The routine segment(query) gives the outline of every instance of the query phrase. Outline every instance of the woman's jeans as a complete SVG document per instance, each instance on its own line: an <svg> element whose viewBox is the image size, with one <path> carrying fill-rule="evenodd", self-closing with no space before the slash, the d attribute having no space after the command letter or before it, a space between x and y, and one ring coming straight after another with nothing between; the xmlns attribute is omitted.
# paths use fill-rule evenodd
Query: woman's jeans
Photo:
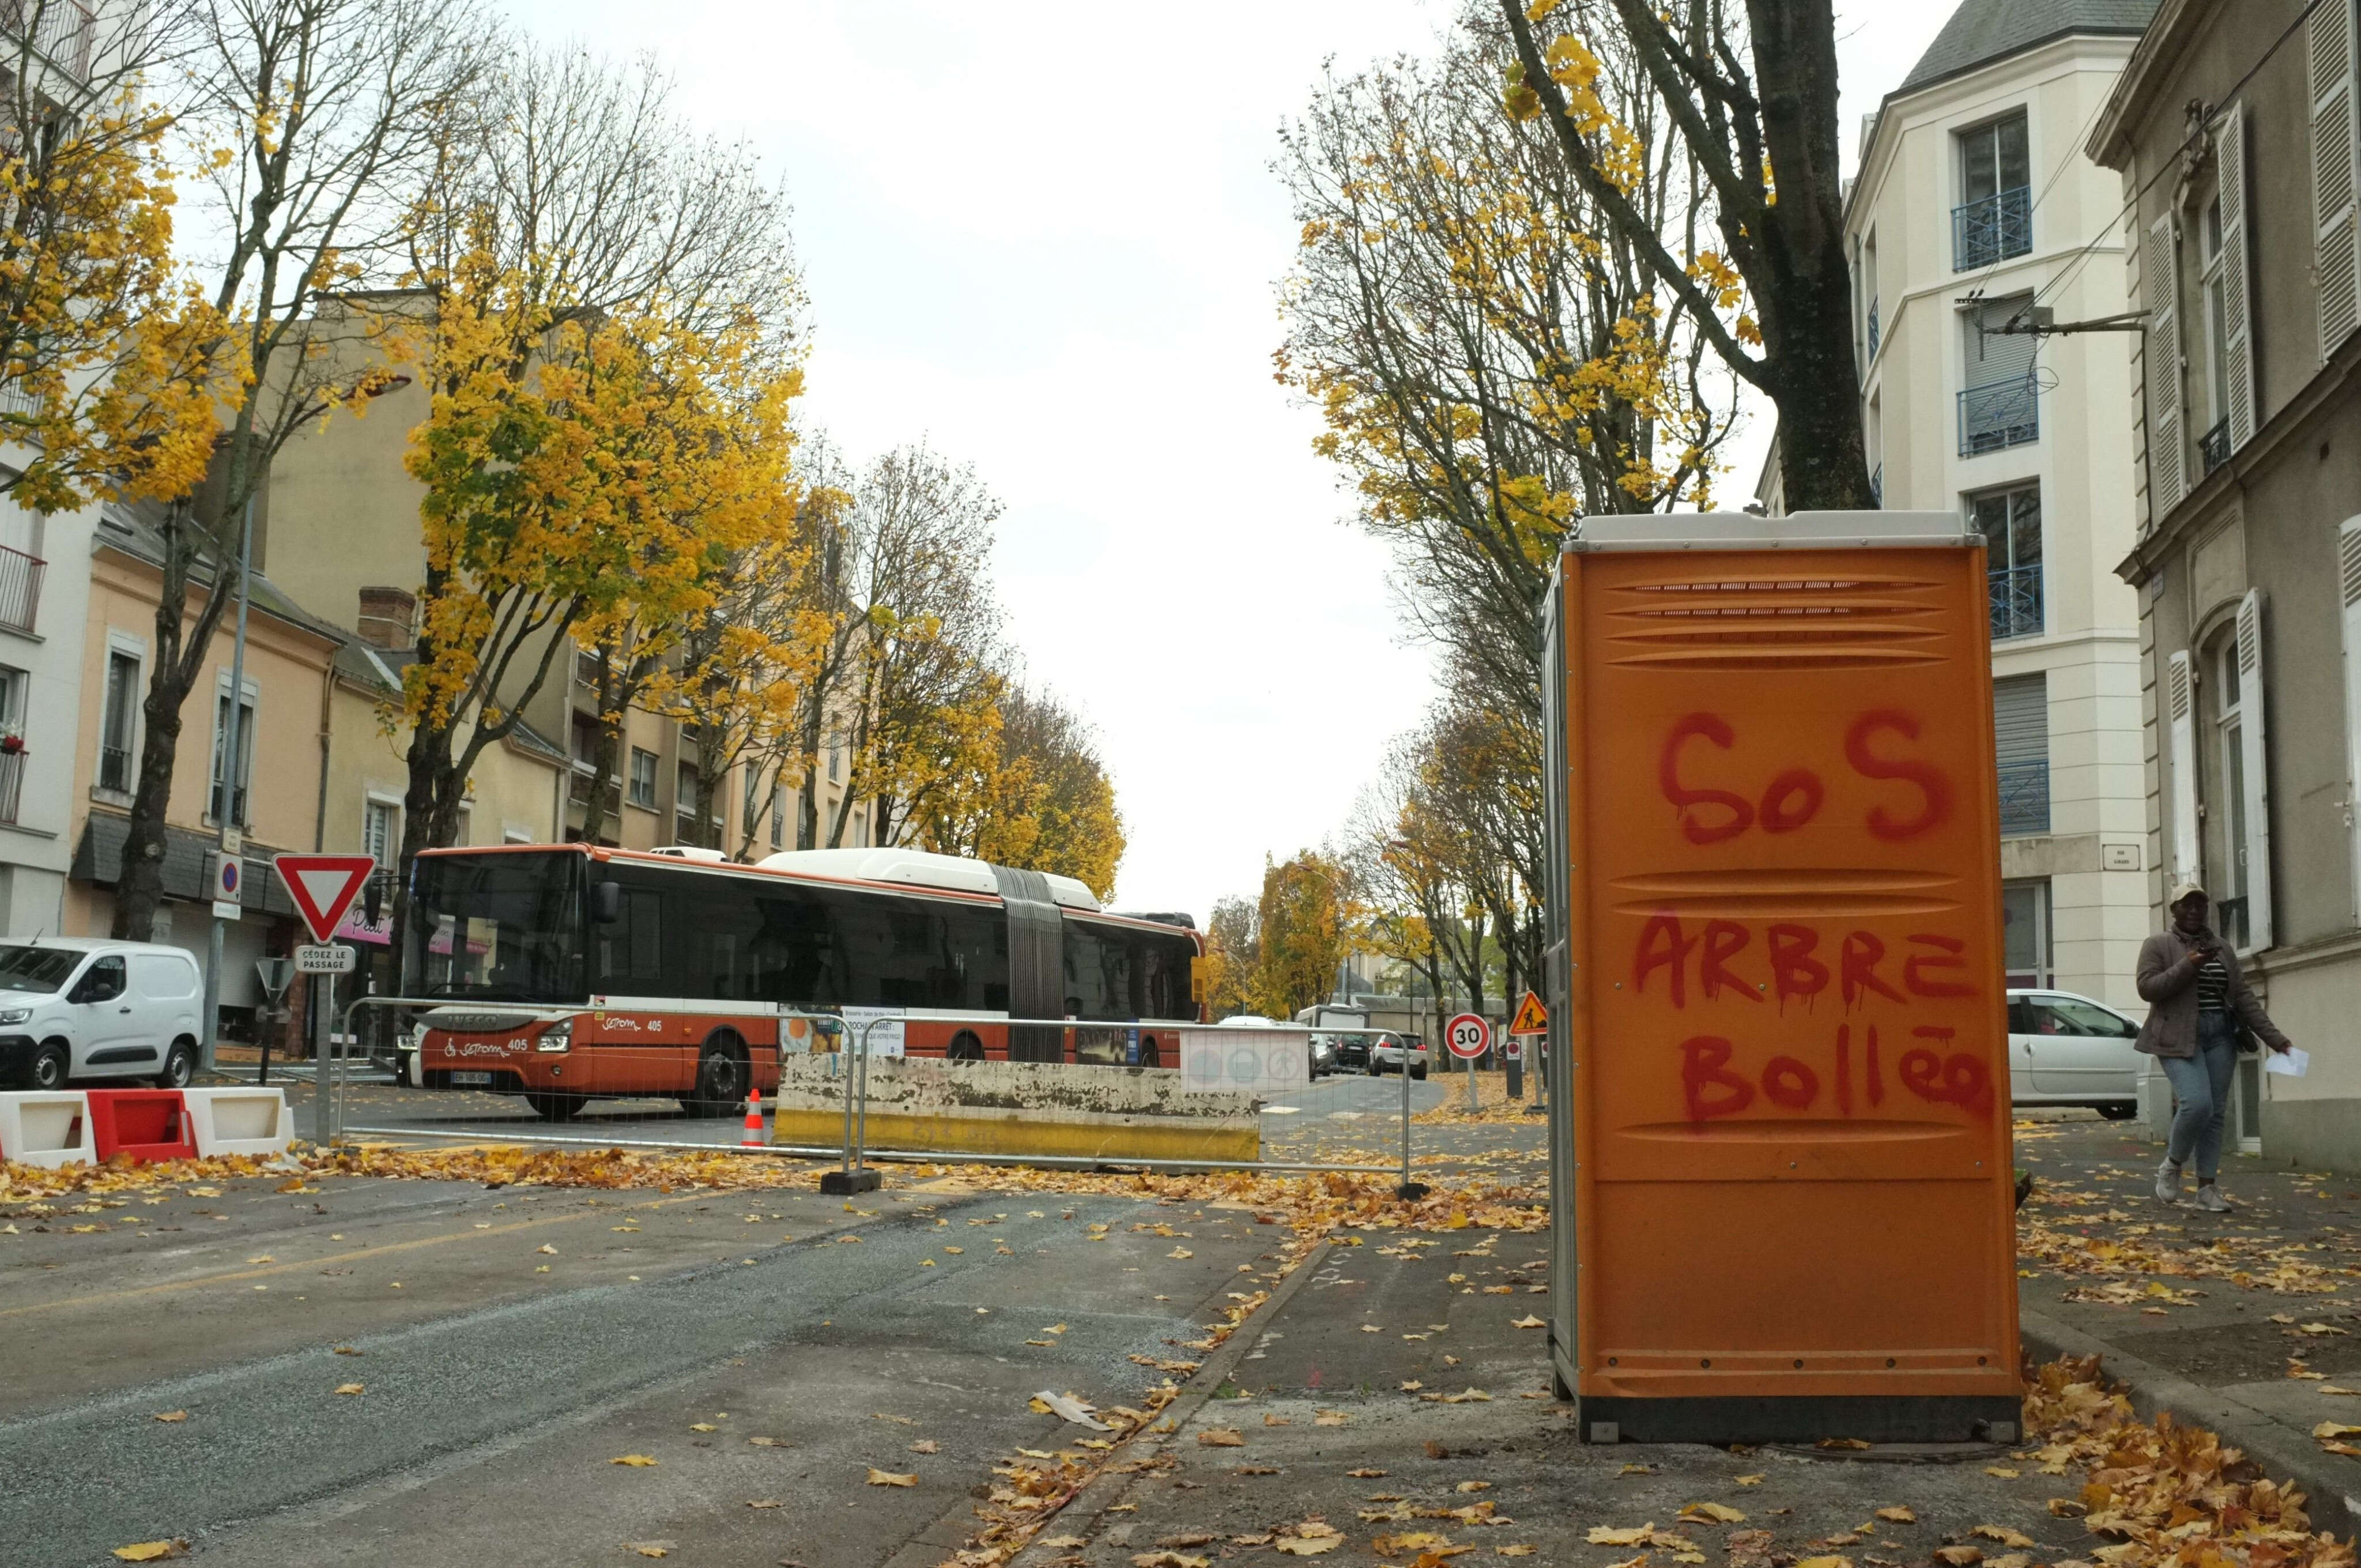
<svg viewBox="0 0 2361 1568"><path fill-rule="evenodd" d="M2186 1164L2193 1149L2200 1180L2213 1180L2218 1169L2223 1133L2237 1053L2238 1026L2232 1014L2210 1011L2200 1014L2196 1056L2188 1058L2158 1058L2178 1099L2178 1107L2170 1130L2167 1158L2176 1167Z"/></svg>

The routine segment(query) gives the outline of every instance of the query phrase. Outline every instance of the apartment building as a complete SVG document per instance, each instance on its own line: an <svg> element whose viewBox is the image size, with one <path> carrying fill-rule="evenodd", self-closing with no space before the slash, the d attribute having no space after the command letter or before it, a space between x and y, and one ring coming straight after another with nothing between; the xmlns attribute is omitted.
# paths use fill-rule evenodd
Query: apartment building
<svg viewBox="0 0 2361 1568"><path fill-rule="evenodd" d="M2166 0L2087 137L2088 156L2119 176L2117 237L2130 303L2146 313L2134 367L2130 465L2119 477L2134 495L2136 537L2117 568L2138 596L2150 923L2161 923L2166 886L2180 878L2202 882L2273 1016L2312 1057L2304 1079L2263 1074L2243 1058L2233 1109L2245 1147L2309 1167L2361 1168L2361 1057L2351 1024L2361 991L2361 247L2356 241L2356 0Z"/></svg>
<svg viewBox="0 0 2361 1568"><path fill-rule="evenodd" d="M1866 448L1883 506L1955 512L1987 539L2008 982L2011 986L2067 988L2140 1012L2132 970L2147 922L2136 602L2113 569L2134 535L2128 486L2131 336L2120 330L2049 334L2034 329L2117 316L2127 307L2110 219L2121 199L2116 181L2084 159L2081 141L2130 57L2155 0L1963 0L1921 59L1863 127L1860 171L1848 197Z"/></svg>

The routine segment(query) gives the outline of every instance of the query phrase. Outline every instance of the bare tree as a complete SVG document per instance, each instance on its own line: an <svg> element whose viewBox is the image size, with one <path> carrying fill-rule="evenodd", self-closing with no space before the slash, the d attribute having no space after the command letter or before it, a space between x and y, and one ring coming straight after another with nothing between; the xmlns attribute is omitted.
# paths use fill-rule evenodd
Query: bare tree
<svg viewBox="0 0 2361 1568"><path fill-rule="evenodd" d="M1000 613L988 581L988 559L1000 506L971 466L952 465L921 443L879 457L851 487L852 505L813 544L813 604L833 620L833 632L817 662L799 715L801 789L797 848L840 846L856 803L873 804L873 842L889 842L989 740L974 720L997 700ZM821 821L819 784L830 748L842 748L845 785L831 818ZM961 743L947 754L946 737Z"/></svg>
<svg viewBox="0 0 2361 1568"><path fill-rule="evenodd" d="M1704 334L1730 371L1764 393L1779 411L1782 481L1787 505L1794 510L1872 508L1861 419L1839 159L1838 73L1832 0L1570 0L1546 11L1520 0L1498 0L1517 60L1510 103L1548 124L1568 170L1665 292L1687 303ZM1663 107L1669 127L1709 184L1721 258L1743 282L1760 324L1723 320L1716 277L1684 261L1626 191L1617 168L1624 143L1611 105L1599 104L1584 78L1608 38L1633 51Z"/></svg>
<svg viewBox="0 0 2361 1568"><path fill-rule="evenodd" d="M202 237L215 309L235 320L248 378L227 415L208 483L165 511L155 649L143 709L145 727L112 928L117 938L148 937L159 900L167 810L186 702L231 596L223 588L247 510L277 454L300 429L338 408L357 408L395 380L382 362L355 371L313 325L323 302L388 278L398 258L401 224L449 120L466 112L500 31L478 0L202 0L193 16L182 124L209 190L212 233ZM188 611L190 587L201 576L214 584L193 617ZM226 759L225 813L236 799L236 759Z"/></svg>

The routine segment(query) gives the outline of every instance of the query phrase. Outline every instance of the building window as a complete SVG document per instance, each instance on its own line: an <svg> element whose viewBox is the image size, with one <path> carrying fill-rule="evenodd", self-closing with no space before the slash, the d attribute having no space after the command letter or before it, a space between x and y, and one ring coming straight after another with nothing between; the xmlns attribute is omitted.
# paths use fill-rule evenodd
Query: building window
<svg viewBox="0 0 2361 1568"><path fill-rule="evenodd" d="M217 695L208 816L215 822L229 821L243 828L251 826L248 799L255 740L255 704L252 693L243 694L237 705L237 753L234 769L229 765L231 696L225 685ZM234 773L234 786L226 781Z"/></svg>
<svg viewBox="0 0 2361 1568"><path fill-rule="evenodd" d="M2055 982L2050 923L2050 888L2047 879L2003 883L2004 949L2007 989L2048 989Z"/></svg>
<svg viewBox="0 0 2361 1568"><path fill-rule="evenodd" d="M400 845L399 806L392 802L371 798L365 802L361 850L382 869L395 865ZM457 842L467 842L464 834Z"/></svg>
<svg viewBox="0 0 2361 1568"><path fill-rule="evenodd" d="M2046 674L2038 674L1993 681L1995 734L2001 831L2004 837L2046 835L2051 828Z"/></svg>
<svg viewBox="0 0 2361 1568"><path fill-rule="evenodd" d="M598 721L595 716L577 711L571 720L572 760L578 769L589 769L595 766L599 732Z"/></svg>
<svg viewBox="0 0 2361 1568"><path fill-rule="evenodd" d="M699 784L699 771L694 762L683 762L678 764L676 778L675 813L686 828L693 832L697 814Z"/></svg>
<svg viewBox="0 0 2361 1568"><path fill-rule="evenodd" d="M2031 323L2032 300L2028 294L1977 302L1961 313L1964 374L1958 400L1959 455L1966 458L2037 441L2039 437L2037 388L2033 370L2037 338L2023 329Z"/></svg>
<svg viewBox="0 0 2361 1568"><path fill-rule="evenodd" d="M783 784L774 782L772 787L770 807L770 841L774 850L783 849L785 844L785 792Z"/></svg>
<svg viewBox="0 0 2361 1568"><path fill-rule="evenodd" d="M1962 203L1954 210L1954 270L1982 268L2030 251L2031 199L2026 118L2020 112L1958 135Z"/></svg>
<svg viewBox="0 0 2361 1568"><path fill-rule="evenodd" d="M838 742L831 740L829 747L828 766L828 778L830 783L840 782L841 746Z"/></svg>
<svg viewBox="0 0 2361 1568"><path fill-rule="evenodd" d="M22 739L27 676L24 671L0 666L0 732L17 738L15 750L0 751L0 822L16 823L25 760Z"/></svg>
<svg viewBox="0 0 2361 1568"><path fill-rule="evenodd" d="M656 808L656 794L658 758L654 752L633 747L630 756L628 800L631 805L653 811Z"/></svg>
<svg viewBox="0 0 2361 1568"><path fill-rule="evenodd" d="M141 662L137 654L115 649L109 652L96 787L111 793L127 795L131 786L132 760L140 702Z"/></svg>
<svg viewBox="0 0 2361 1568"><path fill-rule="evenodd" d="M2040 634L2044 629L2042 533L2038 485L2029 484L1970 498L1971 522L1987 542L1991 637L1995 640Z"/></svg>
<svg viewBox="0 0 2361 1568"><path fill-rule="evenodd" d="M2221 873L2209 880L2216 908L2218 934L2237 951L2251 948L2248 794L2246 776L2243 689L2235 635L2222 636L2210 664L2217 684L2214 711L2222 811L2217 814L2221 836Z"/></svg>
<svg viewBox="0 0 2361 1568"><path fill-rule="evenodd" d="M2224 272L2224 223L2219 196L2207 199L2199 225L2204 359L2201 371L2208 402L2203 415L2210 422L2200 441L2202 471L2209 474L2226 461L2229 454L2229 421L2228 309Z"/></svg>

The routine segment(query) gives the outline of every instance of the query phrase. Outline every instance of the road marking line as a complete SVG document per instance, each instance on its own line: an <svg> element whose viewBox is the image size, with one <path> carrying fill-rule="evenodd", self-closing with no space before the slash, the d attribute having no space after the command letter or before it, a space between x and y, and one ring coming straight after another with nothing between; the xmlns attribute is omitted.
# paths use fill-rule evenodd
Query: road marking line
<svg viewBox="0 0 2361 1568"><path fill-rule="evenodd" d="M0 1310L0 1321L68 1307L84 1307L126 1300L215 1284L242 1282L363 1257L376 1257L461 1240L484 1239L609 1214L623 1209L641 1211L699 1201L710 1201L717 1194L711 1190L644 1203L607 1205L580 1213L533 1217L479 1231L472 1230L368 1247L362 1250L226 1273L204 1276Z"/></svg>

